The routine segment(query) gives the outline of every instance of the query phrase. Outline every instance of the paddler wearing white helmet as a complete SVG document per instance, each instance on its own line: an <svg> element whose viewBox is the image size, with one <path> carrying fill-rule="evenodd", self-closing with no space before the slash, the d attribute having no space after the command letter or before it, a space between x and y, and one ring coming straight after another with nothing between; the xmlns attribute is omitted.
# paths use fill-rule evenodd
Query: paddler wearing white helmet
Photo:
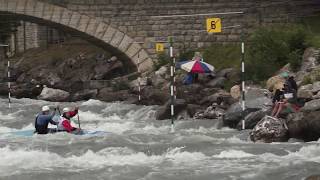
<svg viewBox="0 0 320 180"><path fill-rule="evenodd" d="M35 119L35 133L42 134L46 134L51 130L49 129L48 128L48 124L50 123L54 125L57 125L57 122L56 122L51 119L55 116L56 108L54 108L54 110L50 115L50 107L46 105L41 108L41 112L39 113L38 114Z"/></svg>
<svg viewBox="0 0 320 180"><path fill-rule="evenodd" d="M61 131L66 131L70 133L73 131L78 130L78 128L73 127L70 122L70 119L78 114L78 109L80 108L76 107L75 106L74 110L70 110L72 109L68 107L64 107L66 108L63 108L63 113L61 118L58 124L58 130Z"/></svg>

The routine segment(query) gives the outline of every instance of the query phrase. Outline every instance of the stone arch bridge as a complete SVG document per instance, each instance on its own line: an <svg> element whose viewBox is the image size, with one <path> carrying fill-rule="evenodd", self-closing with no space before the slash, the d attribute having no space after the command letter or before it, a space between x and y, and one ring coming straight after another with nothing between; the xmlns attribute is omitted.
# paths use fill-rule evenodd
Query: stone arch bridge
<svg viewBox="0 0 320 180"><path fill-rule="evenodd" d="M79 33L82 37L92 39L96 43L111 51L117 52L132 61L135 65L139 65L141 71L144 72L151 69L154 61L157 57L154 47L154 42L166 40L168 36L174 36L174 45L181 53L185 50L198 48L209 46L213 43L233 43L238 42L241 31L249 34L255 27L271 23L279 23L295 21L297 18L314 14L320 11L319 2L316 0L272 0L268 1L254 0L243 1L241 0L229 0L225 1L219 0L0 0L0 12L13 14L18 16L22 19L28 21L43 23L48 26L53 26L57 28L64 28ZM157 15L186 14L202 14L216 12L227 12L235 12L244 11L245 15L221 15L224 26L243 25L244 29L226 29L223 33L210 35L205 32L205 18L210 16L179 17L169 18L164 17L160 18L151 17ZM168 46L168 42L164 45Z"/></svg>

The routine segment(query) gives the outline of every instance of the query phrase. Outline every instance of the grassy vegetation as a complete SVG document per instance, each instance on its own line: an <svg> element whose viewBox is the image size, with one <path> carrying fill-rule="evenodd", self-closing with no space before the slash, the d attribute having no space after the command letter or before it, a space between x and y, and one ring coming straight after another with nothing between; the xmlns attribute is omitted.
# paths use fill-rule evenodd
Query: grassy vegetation
<svg viewBox="0 0 320 180"><path fill-rule="evenodd" d="M301 23L308 32L310 35L307 40L308 46L312 46L315 47L320 48L320 23L319 18L320 20L320 15L316 15L318 16L307 17L301 20Z"/></svg>
<svg viewBox="0 0 320 180"><path fill-rule="evenodd" d="M214 44L209 47L192 51L188 51L181 54L179 58L179 59L184 60L191 60L194 55L194 52L197 51L201 52L203 56L205 62L206 62L213 65L217 71L222 69L231 67L238 68L240 67L240 58L241 54L240 50L240 46L235 44L222 45L218 44Z"/></svg>
<svg viewBox="0 0 320 180"><path fill-rule="evenodd" d="M169 63L170 62L170 58L167 54L163 53L159 53L158 56L158 61L155 61L153 65L153 67L155 71L157 70L163 66Z"/></svg>
<svg viewBox="0 0 320 180"><path fill-rule="evenodd" d="M304 51L308 47L313 47L320 48L320 15L303 19L298 24L289 24L264 27L256 30L251 36L247 38L247 51L245 59L246 59L247 79L259 83L263 82L285 65L289 63L293 71L297 71L300 68ZM197 49L184 52L180 55L179 59L186 60L191 60L196 50L202 52L204 60L213 65L218 70L231 67L236 68L240 68L240 59L241 53L239 44L230 45L213 44L212 46L202 49Z"/></svg>
<svg viewBox="0 0 320 180"><path fill-rule="evenodd" d="M268 78L285 65L290 63L292 71L297 71L301 64L302 60L302 56L307 46L307 40L308 34L304 28L300 25L279 25L271 27L267 28L265 27L255 31L249 39L250 42L248 50L247 62L247 68L249 76L253 81L258 82L262 81Z"/></svg>
<svg viewBox="0 0 320 180"><path fill-rule="evenodd" d="M303 82L302 80L302 85L311 84L317 81L320 81L320 69L314 69L311 73L304 77Z"/></svg>

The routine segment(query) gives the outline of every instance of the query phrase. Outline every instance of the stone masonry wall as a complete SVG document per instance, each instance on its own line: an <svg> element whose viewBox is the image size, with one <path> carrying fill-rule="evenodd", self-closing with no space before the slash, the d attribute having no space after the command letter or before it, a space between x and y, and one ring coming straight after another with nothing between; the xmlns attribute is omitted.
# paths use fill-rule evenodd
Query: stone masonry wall
<svg viewBox="0 0 320 180"><path fill-rule="evenodd" d="M17 48L16 52L24 52L24 50L35 48L42 46L42 47L47 45L47 43L55 43L59 41L64 36L60 37L62 33L57 30L56 29L33 23L21 21L21 25L17 27L16 38Z"/></svg>
<svg viewBox="0 0 320 180"><path fill-rule="evenodd" d="M267 25L271 23L282 23L295 21L297 18L310 15L320 11L320 4L318 0L256 0L155 0L41 0L68 8L91 16L100 17L102 21L109 23L131 36L136 41L141 42L145 42L143 46L148 50L150 54L155 54L154 41L165 41L167 36L174 36L175 47L181 49L179 50L198 48L211 45L213 43L230 43L239 42L241 31L248 34L256 27L260 25ZM221 33L208 35L205 30L205 19L209 17L218 17L222 18L223 26L243 25L243 29L240 28L226 29ZM235 12L238 11L246 11L245 15L217 15L190 17L156 18L152 18L152 16L161 15L184 14L200 14L216 12Z"/></svg>

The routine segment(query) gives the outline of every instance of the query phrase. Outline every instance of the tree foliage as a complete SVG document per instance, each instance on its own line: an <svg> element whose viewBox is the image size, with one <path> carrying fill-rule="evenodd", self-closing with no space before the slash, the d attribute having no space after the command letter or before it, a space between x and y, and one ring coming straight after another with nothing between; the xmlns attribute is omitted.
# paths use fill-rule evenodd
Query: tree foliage
<svg viewBox="0 0 320 180"><path fill-rule="evenodd" d="M290 63L292 69L296 71L300 67L303 53L306 48L306 44L307 34L305 30L300 26L296 25L284 25L280 26L267 28L266 27L256 30L250 38L250 44L248 49L247 64L247 71L251 80L256 81L261 81L266 79L273 75L277 71L282 67L288 63Z"/></svg>

